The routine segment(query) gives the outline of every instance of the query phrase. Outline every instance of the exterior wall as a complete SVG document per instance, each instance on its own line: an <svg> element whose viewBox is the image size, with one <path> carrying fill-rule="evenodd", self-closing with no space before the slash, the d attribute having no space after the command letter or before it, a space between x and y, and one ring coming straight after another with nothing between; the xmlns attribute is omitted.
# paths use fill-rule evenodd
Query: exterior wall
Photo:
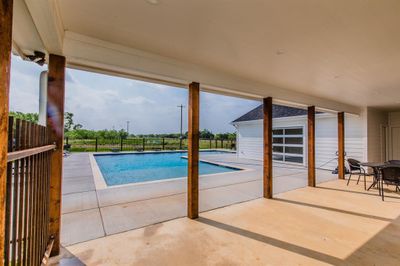
<svg viewBox="0 0 400 266"><path fill-rule="evenodd" d="M387 147L387 158L390 159L399 160L400 158L400 140L398 132L400 128L400 112L391 112L388 117L389 121L388 120L389 124L387 130L387 143L389 144Z"/></svg>
<svg viewBox="0 0 400 266"><path fill-rule="evenodd" d="M262 160L263 152L263 138L262 129L263 127L262 120L254 120L256 121L243 122L236 124L237 132L237 153L239 157L251 159Z"/></svg>
<svg viewBox="0 0 400 266"><path fill-rule="evenodd" d="M369 107L365 109L366 115L366 119L367 123L366 127L367 133L367 157L368 161L377 161L377 162L386 160L385 143L386 136L385 135L383 129L388 126L388 113L381 111Z"/></svg>
<svg viewBox="0 0 400 266"><path fill-rule="evenodd" d="M400 124L400 112L390 112L389 115L389 122L390 126L399 126Z"/></svg>
<svg viewBox="0 0 400 266"><path fill-rule="evenodd" d="M316 120L316 167L326 169L335 169L337 166L336 153L338 149L338 132L337 117L336 116L324 117ZM347 114L345 116L345 146L346 158L353 158L362 161L366 159L364 147L365 139L365 134L363 130L363 121L361 117ZM335 158L335 160L331 159Z"/></svg>
<svg viewBox="0 0 400 266"><path fill-rule="evenodd" d="M316 167L331 170L335 169L337 165L336 154L338 144L337 139L337 119L336 115L326 114L320 114L316 116ZM237 132L238 156L244 158L262 160L263 150L262 127L262 120L249 121L236 123ZM347 156L360 160L365 160L365 153L364 149L365 135L363 129L363 123L361 117L350 115L346 115L345 124L345 145ZM303 127L304 137L304 165L307 165L307 123L305 115L300 117L278 118L273 120L273 127L288 127L299 126Z"/></svg>

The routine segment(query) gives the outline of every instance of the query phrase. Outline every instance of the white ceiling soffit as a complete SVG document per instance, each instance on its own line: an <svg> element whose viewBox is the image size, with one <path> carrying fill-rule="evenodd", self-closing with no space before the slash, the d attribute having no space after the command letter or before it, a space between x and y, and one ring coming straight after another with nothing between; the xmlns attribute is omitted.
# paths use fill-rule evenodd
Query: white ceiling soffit
<svg viewBox="0 0 400 266"><path fill-rule="evenodd" d="M21 57L25 58L25 55L33 54L33 51L37 51L46 52L42 42L35 26L33 22L24 0L14 0L13 13L13 52L20 55Z"/></svg>
<svg viewBox="0 0 400 266"><path fill-rule="evenodd" d="M400 108L400 76L397 71L400 67L400 0L350 0L346 1L294 0L251 0L247 1L213 0L192 1L182 0L159 0L151 4L145 0L25 0L46 49L53 54L61 50L65 54L70 65L93 70L149 78L155 78L172 83L199 81L206 90L222 90L247 97L257 97L271 96L287 102L295 102L306 105L312 104L326 109L358 113L361 106L372 106L382 108ZM64 30L70 32L63 42Z"/></svg>
<svg viewBox="0 0 400 266"><path fill-rule="evenodd" d="M58 2L55 0L25 0L26 5L28 8L34 23L35 24L41 39L47 52L55 54L62 54L63 50L64 28L61 18L60 13Z"/></svg>
<svg viewBox="0 0 400 266"><path fill-rule="evenodd" d="M309 105L315 105L327 109L358 114L360 112L360 108L350 105L309 95L303 93L272 86L258 82L251 81L218 71L215 71L208 68L145 52L116 44L103 41L71 32L66 32L64 42L64 54L67 58L70 66L78 68L130 77L135 77L140 79L165 82L177 86L187 86L190 82L195 81L200 82L203 90L213 92L253 99L261 99L269 96L289 103L291 102L306 106Z"/></svg>

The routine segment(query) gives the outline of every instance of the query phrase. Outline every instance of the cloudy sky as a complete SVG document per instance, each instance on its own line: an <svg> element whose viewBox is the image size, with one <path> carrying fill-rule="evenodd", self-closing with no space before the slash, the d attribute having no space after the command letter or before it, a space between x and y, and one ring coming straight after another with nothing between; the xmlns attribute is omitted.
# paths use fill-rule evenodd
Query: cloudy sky
<svg viewBox="0 0 400 266"><path fill-rule="evenodd" d="M130 133L138 134L157 133L172 133L179 132L180 122L180 111L177 106L181 104L187 106L188 91L184 89L139 81L76 70L67 69L66 88L66 111L74 113L74 122L82 124L84 128L93 129L117 129L126 128L126 121L130 121ZM229 123L236 118L260 104L260 102L224 96L202 92L200 96L201 105L200 122L200 129L208 129L215 133L224 132L233 132L234 128ZM30 62L23 61L18 57L12 57L10 104L10 111L33 112L38 112L38 88L40 72L47 69ZM184 132L187 128L187 110L185 107L184 112Z"/></svg>

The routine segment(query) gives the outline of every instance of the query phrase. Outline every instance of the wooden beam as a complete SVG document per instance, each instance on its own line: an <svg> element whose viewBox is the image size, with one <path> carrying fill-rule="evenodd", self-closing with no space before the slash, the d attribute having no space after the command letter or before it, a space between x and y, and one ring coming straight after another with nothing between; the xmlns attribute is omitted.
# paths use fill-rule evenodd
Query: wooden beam
<svg viewBox="0 0 400 266"><path fill-rule="evenodd" d="M312 106L308 107L308 186L315 187L316 185L316 179L315 158L315 106Z"/></svg>
<svg viewBox="0 0 400 266"><path fill-rule="evenodd" d="M345 135L344 122L345 124L344 117L344 112L340 112L339 114L338 112L338 178L340 179L344 179L345 177Z"/></svg>
<svg viewBox="0 0 400 266"><path fill-rule="evenodd" d="M65 66L66 62L65 57L51 54L49 58L48 73L47 107L47 127L49 131L51 141L56 145L56 149L51 156L51 167L50 190L50 216L49 229L50 233L54 238L54 244L51 255L54 256L59 254L60 246L60 232L61 210L61 198L63 159L63 146L64 124L64 109L65 87Z"/></svg>
<svg viewBox="0 0 400 266"><path fill-rule="evenodd" d="M0 3L0 264L3 264L4 260L4 251L5 245L4 241L5 237L6 197L6 181L7 163L8 141L8 121L9 99L10 76L11 60L12 38L12 26L13 4L13 0L1 0Z"/></svg>
<svg viewBox="0 0 400 266"><path fill-rule="evenodd" d="M198 167L199 161L199 95L200 87L199 83L194 82L189 85L189 92L188 115L188 183L188 211L187 216L192 219L198 218L199 198L199 171Z"/></svg>
<svg viewBox="0 0 400 266"><path fill-rule="evenodd" d="M264 145L263 150L263 194L264 198L272 198L273 194L273 173L272 150L272 98L268 97L263 99L263 141Z"/></svg>

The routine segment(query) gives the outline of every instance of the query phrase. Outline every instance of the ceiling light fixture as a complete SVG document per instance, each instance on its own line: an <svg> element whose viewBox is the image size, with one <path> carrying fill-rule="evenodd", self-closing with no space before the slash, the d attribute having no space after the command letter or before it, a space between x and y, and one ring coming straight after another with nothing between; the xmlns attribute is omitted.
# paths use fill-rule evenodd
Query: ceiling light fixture
<svg viewBox="0 0 400 266"><path fill-rule="evenodd" d="M43 66L45 62L45 53L38 51L34 51L34 54L32 55L26 55L26 59L27 58L31 61L36 63L41 66Z"/></svg>
<svg viewBox="0 0 400 266"><path fill-rule="evenodd" d="M146 2L148 2L150 4L155 5L159 4L159 0L146 0Z"/></svg>

